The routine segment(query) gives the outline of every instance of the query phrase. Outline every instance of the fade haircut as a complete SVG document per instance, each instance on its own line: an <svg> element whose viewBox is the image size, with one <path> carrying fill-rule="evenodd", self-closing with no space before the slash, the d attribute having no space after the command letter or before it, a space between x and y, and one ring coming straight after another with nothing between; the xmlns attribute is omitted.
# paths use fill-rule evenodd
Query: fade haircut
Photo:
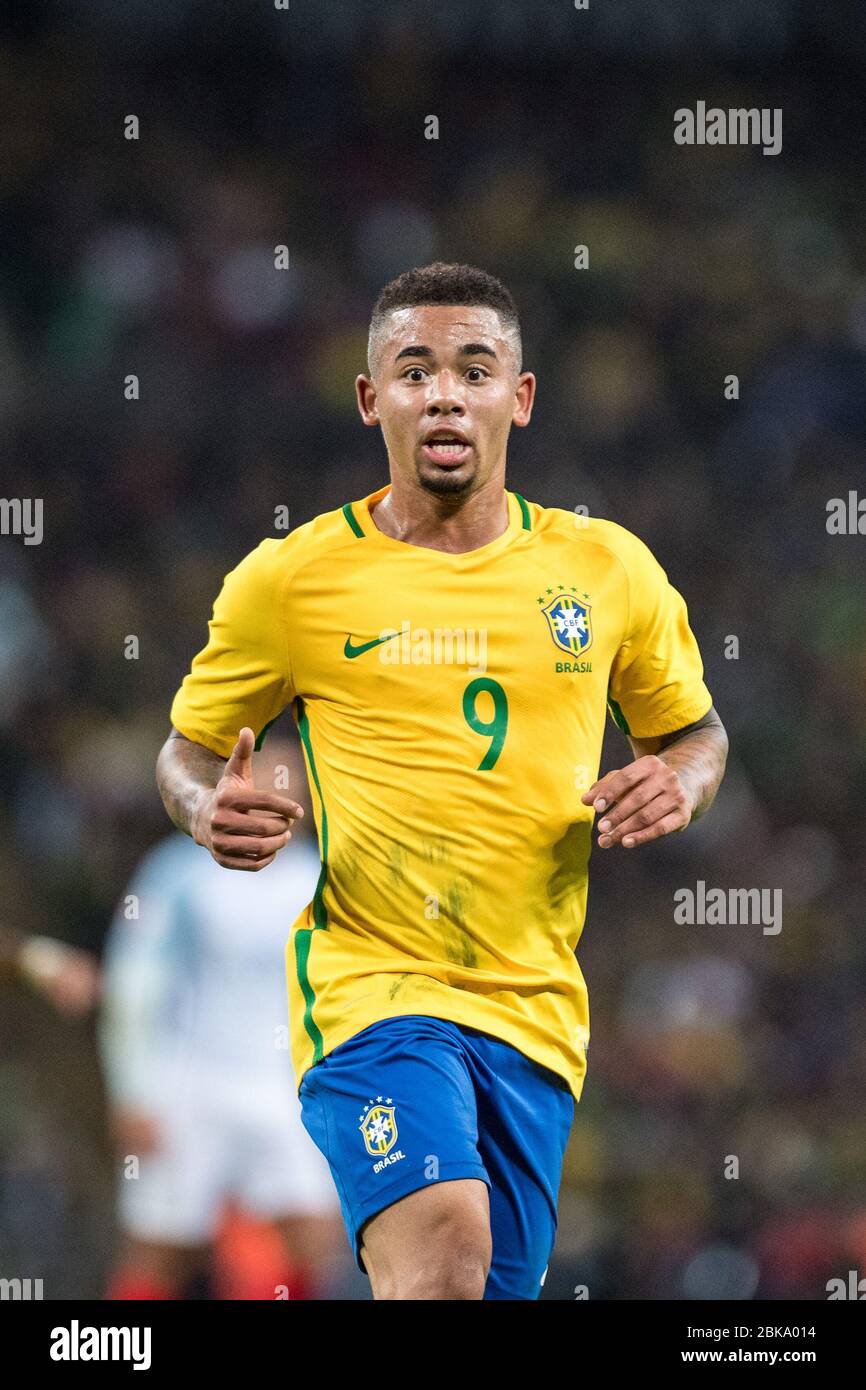
<svg viewBox="0 0 866 1390"><path fill-rule="evenodd" d="M485 306L496 311L515 358L517 373L522 369L522 345L518 311L511 293L501 281L479 268L463 264L450 264L439 261L406 271L384 286L378 296L372 312L368 341L368 370L372 378L377 367L383 329L388 315L394 310L421 305Z"/></svg>

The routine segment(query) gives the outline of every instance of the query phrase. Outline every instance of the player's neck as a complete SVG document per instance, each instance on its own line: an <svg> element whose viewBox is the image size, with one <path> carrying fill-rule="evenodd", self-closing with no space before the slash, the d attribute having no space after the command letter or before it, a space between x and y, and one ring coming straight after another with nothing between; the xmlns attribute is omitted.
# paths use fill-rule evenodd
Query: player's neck
<svg viewBox="0 0 866 1390"><path fill-rule="evenodd" d="M417 486L407 484L396 478L386 495L371 510L371 516L378 529L391 538L410 544L452 553L461 553L477 549L498 538L507 529L509 520L507 497L501 479L487 484L467 498L459 500L438 497Z"/></svg>

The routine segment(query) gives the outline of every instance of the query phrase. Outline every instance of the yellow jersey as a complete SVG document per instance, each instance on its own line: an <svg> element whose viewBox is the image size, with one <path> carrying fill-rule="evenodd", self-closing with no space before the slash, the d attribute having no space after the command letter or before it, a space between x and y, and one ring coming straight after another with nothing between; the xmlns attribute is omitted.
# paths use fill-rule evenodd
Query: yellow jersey
<svg viewBox="0 0 866 1390"><path fill-rule="evenodd" d="M643 541L616 523L533 504L508 491L508 529L480 548L456 555L399 541L378 531L370 512L389 487L320 516L281 539L266 539L227 575L214 607L207 645L195 658L170 710L173 724L183 735L228 759L245 724L259 735L291 705L307 760L322 866L314 898L293 924L286 949L292 1058L297 1081L328 1052L372 1024L397 1015L432 1015L498 1037L565 1079L578 1101L586 1072L589 1019L587 989L574 953L584 924L593 810L579 798L598 776L606 714L639 739L669 734L702 717L712 705L685 603Z"/></svg>

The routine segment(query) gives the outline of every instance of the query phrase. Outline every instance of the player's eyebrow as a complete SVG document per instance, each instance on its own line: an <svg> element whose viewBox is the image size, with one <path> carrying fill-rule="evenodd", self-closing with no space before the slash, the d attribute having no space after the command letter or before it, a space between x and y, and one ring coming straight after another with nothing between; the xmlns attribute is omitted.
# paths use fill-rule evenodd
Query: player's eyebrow
<svg viewBox="0 0 866 1390"><path fill-rule="evenodd" d="M497 360L497 354L490 346L480 343L469 343L460 347L458 356L466 356L487 355ZM424 357L433 357L435 352L427 345L409 345L398 352L395 357L395 362L407 356Z"/></svg>

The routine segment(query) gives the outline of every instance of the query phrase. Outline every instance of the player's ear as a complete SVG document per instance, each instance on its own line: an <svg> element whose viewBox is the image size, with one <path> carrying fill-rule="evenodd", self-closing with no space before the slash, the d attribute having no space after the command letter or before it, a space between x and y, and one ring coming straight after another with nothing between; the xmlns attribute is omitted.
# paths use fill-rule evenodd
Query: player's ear
<svg viewBox="0 0 866 1390"><path fill-rule="evenodd" d="M379 425L379 418L376 403L377 393L372 379L364 374L359 374L355 382L357 402L360 414L365 425Z"/></svg>
<svg viewBox="0 0 866 1390"><path fill-rule="evenodd" d="M520 374L515 392L515 408L512 418L512 423L518 427L523 427L529 424L535 397L536 381L535 375L530 372L524 372Z"/></svg>

